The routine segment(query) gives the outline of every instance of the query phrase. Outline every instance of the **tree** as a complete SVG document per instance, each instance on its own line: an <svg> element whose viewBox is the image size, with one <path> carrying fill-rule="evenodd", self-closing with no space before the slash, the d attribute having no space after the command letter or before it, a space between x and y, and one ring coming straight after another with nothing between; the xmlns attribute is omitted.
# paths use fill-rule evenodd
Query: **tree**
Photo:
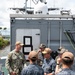
<svg viewBox="0 0 75 75"><path fill-rule="evenodd" d="M0 31L2 28L3 27L0 27Z"/></svg>
<svg viewBox="0 0 75 75"><path fill-rule="evenodd" d="M2 27L0 27L0 35L3 35L1 33Z"/></svg>
<svg viewBox="0 0 75 75"><path fill-rule="evenodd" d="M5 27L2 29L5 31L5 35L6 33L7 28Z"/></svg>

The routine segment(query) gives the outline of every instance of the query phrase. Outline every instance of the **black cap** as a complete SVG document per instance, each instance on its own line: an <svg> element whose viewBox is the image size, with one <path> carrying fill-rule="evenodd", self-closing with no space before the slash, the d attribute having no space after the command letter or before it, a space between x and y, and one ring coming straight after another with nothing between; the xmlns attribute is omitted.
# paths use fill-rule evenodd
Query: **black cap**
<svg viewBox="0 0 75 75"><path fill-rule="evenodd" d="M63 47L60 47L57 52L60 54L65 53L63 52L69 51Z"/></svg>
<svg viewBox="0 0 75 75"><path fill-rule="evenodd" d="M46 45L42 44L40 44L39 48L46 48Z"/></svg>

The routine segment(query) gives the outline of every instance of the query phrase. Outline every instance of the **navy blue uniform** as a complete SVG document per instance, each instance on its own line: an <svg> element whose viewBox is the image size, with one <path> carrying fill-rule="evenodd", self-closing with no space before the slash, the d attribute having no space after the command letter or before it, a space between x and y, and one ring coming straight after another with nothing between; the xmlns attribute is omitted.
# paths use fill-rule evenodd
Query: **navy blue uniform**
<svg viewBox="0 0 75 75"><path fill-rule="evenodd" d="M4 75L3 74L0 70L0 75Z"/></svg>
<svg viewBox="0 0 75 75"><path fill-rule="evenodd" d="M22 70L21 75L44 75L44 72L42 68L35 64L30 64Z"/></svg>
<svg viewBox="0 0 75 75"><path fill-rule="evenodd" d="M44 73L48 73L46 74L51 73L55 71L56 64L54 59L52 58L48 59L44 59L44 64L43 62L42 68L44 69Z"/></svg>
<svg viewBox="0 0 75 75"><path fill-rule="evenodd" d="M64 69L63 69L58 73L55 75L75 75L75 72L70 69L66 69L68 68Z"/></svg>

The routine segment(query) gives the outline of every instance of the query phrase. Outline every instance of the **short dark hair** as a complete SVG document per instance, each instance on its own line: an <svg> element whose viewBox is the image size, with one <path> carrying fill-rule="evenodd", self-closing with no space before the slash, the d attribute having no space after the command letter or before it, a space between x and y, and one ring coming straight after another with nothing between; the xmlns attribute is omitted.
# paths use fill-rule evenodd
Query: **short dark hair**
<svg viewBox="0 0 75 75"><path fill-rule="evenodd" d="M30 61L34 62L38 59L34 57L29 59L32 60Z"/></svg>
<svg viewBox="0 0 75 75"><path fill-rule="evenodd" d="M62 59L63 64L67 65L71 65L73 63L73 59L72 61L69 57L64 57L66 58Z"/></svg>

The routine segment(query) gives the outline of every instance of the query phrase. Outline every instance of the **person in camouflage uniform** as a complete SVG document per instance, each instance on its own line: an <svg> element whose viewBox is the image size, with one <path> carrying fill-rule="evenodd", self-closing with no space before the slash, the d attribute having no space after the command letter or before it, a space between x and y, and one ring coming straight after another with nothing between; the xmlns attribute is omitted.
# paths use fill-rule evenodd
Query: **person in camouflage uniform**
<svg viewBox="0 0 75 75"><path fill-rule="evenodd" d="M7 58L6 61L5 65L7 69L8 70L10 75L22 75L20 74L22 69L23 69L25 62L26 62L25 57L21 51L20 53L21 47L24 45L19 42L16 42L15 47L15 49L9 53Z"/></svg>

